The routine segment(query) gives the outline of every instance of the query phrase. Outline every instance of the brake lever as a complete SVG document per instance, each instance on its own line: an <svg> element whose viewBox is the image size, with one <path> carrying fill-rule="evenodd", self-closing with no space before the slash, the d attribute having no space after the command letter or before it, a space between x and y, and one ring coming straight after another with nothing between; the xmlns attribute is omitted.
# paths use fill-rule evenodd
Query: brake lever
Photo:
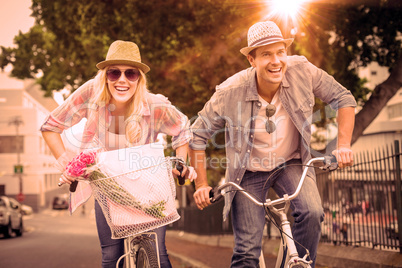
<svg viewBox="0 0 402 268"><path fill-rule="evenodd" d="M338 167L338 165L336 157L333 155L331 154L327 156L324 156L324 166L320 167L320 169L324 170L333 171L337 169Z"/></svg>
<svg viewBox="0 0 402 268"><path fill-rule="evenodd" d="M223 196L221 192L218 188L219 187L215 187L215 188L210 190L209 194L209 198L211 203L214 203L220 200Z"/></svg>

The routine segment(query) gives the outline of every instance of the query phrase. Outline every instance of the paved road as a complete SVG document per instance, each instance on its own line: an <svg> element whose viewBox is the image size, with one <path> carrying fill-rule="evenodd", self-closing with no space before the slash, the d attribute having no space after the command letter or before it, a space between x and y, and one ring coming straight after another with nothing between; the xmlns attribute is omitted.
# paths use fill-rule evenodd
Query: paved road
<svg viewBox="0 0 402 268"><path fill-rule="evenodd" d="M230 244L230 240L225 242L221 241L222 246L217 246L213 245L216 242L208 241L208 236L198 237L195 235L174 231L167 231L166 242L169 255L171 260L179 259L183 262L178 264L182 266L174 266L172 267L195 268L215 268L230 267L230 262L232 254L232 248ZM264 255L265 263L267 268L274 268L276 263L276 257L272 254L265 252ZM316 265L316 268L331 268L328 266L324 266ZM211 245L207 245L209 242Z"/></svg>
<svg viewBox="0 0 402 268"><path fill-rule="evenodd" d="M15 237L8 239L0 237L0 267L24 268L28 267L43 268L51 268L55 267L62 268L76 267L91 268L100 267L100 261L101 257L94 216L88 209L86 215L82 215L79 211L70 217L65 209L61 211L47 210L40 213L25 217L25 231L22 237ZM175 268L214 268L229 267L233 248L225 246L209 246L202 243L197 243L188 238L190 234L185 237L181 237L177 235L171 235L171 231L168 231L166 242L172 265ZM265 260L268 268L274 267L275 257L271 255L265 254Z"/></svg>

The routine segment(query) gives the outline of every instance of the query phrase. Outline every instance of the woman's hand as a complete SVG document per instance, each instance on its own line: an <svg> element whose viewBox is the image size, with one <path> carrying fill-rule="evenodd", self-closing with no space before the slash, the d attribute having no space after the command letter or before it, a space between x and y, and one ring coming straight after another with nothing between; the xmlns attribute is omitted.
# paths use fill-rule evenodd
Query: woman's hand
<svg viewBox="0 0 402 268"><path fill-rule="evenodd" d="M196 173L194 168L189 166L184 165L182 166L183 168L182 172L180 175L180 171L178 171L175 167L172 171L174 178L178 179L178 176L181 176L185 178L186 179L190 180L191 182L195 180L197 177L197 173Z"/></svg>
<svg viewBox="0 0 402 268"><path fill-rule="evenodd" d="M76 178L74 177L68 176L65 171L59 179L59 185L62 184L67 184L71 185L72 182L76 181Z"/></svg>

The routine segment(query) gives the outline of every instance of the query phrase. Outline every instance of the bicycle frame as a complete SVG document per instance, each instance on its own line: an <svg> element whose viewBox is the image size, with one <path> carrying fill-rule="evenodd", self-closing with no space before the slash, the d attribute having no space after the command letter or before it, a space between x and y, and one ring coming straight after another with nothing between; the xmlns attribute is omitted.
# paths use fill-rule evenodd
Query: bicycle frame
<svg viewBox="0 0 402 268"><path fill-rule="evenodd" d="M159 253L158 238L156 233L152 231L146 232L134 235L124 238L124 249L125 253L119 258L116 264L116 268L118 268L120 262L124 257L124 268L136 268L136 262L141 246L141 242L145 240L150 241L155 248L151 250L156 254L157 262L157 266L160 268L160 258ZM176 164L176 167L179 171L181 173L185 164L185 163L182 159L175 157L170 157L171 162ZM178 176L179 184L182 185L181 179L183 182L185 177ZM151 265L152 268L156 266L154 262ZM153 252L147 252L147 255L149 255Z"/></svg>
<svg viewBox="0 0 402 268"><path fill-rule="evenodd" d="M215 196L211 197L211 202L215 202L221 195L225 195L224 188L232 187L239 191L243 194L256 205L269 208L269 210L279 216L281 223L280 229L282 234L281 242L283 246L280 247L280 251L277 260L276 267L280 267L282 263L284 246L287 247L285 266L286 268L297 267L309 267L312 262L307 260L309 253L307 253L303 258L299 257L292 234L290 223L287 218L287 213L290 206L290 201L296 198L300 192L308 171L308 169L312 163L322 161L325 165L320 169L329 170L333 170L338 167L333 165L337 160L332 156L327 156L323 157L318 157L309 160L304 169L297 188L295 192L289 196L286 194L281 198L274 200L266 199L264 203L257 200L243 189L241 186L233 182L228 182L218 187L213 191ZM265 268L265 264L261 252L260 261L260 267Z"/></svg>
<svg viewBox="0 0 402 268"><path fill-rule="evenodd" d="M148 239L155 245L158 267L160 267L159 249L158 246L157 239L157 235L155 232L149 231L151 232L147 232L136 235L131 236L124 238L124 246L125 254L120 257L116 264L116 268L120 267L119 266L120 261L124 258L124 267L127 268L133 268L137 267L134 261L135 259L136 261L139 248L140 240L143 239ZM151 237L154 236L154 238Z"/></svg>

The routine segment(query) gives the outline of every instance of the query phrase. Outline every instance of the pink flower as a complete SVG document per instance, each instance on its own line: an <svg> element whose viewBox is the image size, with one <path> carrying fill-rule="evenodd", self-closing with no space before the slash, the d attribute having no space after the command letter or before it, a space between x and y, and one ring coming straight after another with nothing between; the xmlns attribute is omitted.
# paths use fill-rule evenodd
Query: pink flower
<svg viewBox="0 0 402 268"><path fill-rule="evenodd" d="M95 164L96 156L96 151L85 151L83 152L82 152L71 160L67 165L66 167L66 171L69 176L76 177L85 177L85 172L87 167L92 165Z"/></svg>

